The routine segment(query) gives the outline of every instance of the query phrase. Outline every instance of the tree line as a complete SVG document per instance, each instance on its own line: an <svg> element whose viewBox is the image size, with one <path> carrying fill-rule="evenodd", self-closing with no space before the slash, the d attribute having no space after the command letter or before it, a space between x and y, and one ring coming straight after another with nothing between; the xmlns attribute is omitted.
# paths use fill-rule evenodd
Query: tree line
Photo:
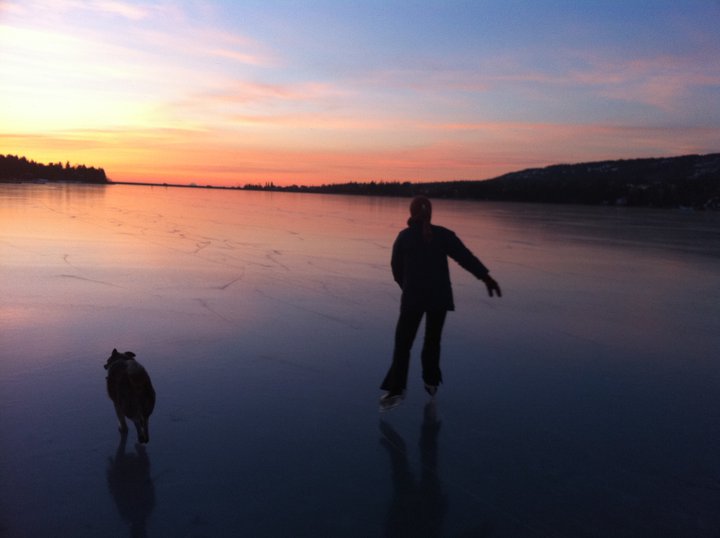
<svg viewBox="0 0 720 538"><path fill-rule="evenodd" d="M54 182L60 181L103 184L108 182L104 169L81 165L73 166L67 161L64 166L61 162L56 163L42 164L26 158L12 155L0 155L0 182L15 182L45 180Z"/></svg>
<svg viewBox="0 0 720 538"><path fill-rule="evenodd" d="M422 194L430 197L479 200L649 207L689 207L699 209L720 209L720 153L704 155L689 155L677 157L618 160L573 164L561 164L509 173L493 179L420 183L416 182L351 182L308 187L300 186L281 187L269 182L264 185L246 185L244 189L391 196L411 196Z"/></svg>

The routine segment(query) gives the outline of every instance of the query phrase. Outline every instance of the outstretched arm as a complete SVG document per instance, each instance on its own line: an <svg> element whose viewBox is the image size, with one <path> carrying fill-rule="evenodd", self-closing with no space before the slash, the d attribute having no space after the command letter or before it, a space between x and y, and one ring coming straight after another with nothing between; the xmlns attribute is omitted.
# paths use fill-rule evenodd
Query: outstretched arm
<svg viewBox="0 0 720 538"><path fill-rule="evenodd" d="M454 233L451 233L448 245L448 255L454 259L459 265L470 272L485 283L490 297L495 293L500 298L502 295L499 285L489 274L489 270L480 261L462 242Z"/></svg>

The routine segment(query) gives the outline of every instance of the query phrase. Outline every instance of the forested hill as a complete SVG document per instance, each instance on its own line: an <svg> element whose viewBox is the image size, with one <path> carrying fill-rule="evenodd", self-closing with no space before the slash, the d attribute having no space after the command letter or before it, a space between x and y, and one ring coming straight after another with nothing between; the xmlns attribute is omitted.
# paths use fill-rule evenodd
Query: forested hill
<svg viewBox="0 0 720 538"><path fill-rule="evenodd" d="M393 182L349 183L308 188L297 187L293 189L314 192L403 196L424 194L430 197L485 200L657 207L686 207L720 209L720 153L702 155L690 155L677 157L606 161L577 164L557 165L511 173L493 179L481 181L458 181L427 183Z"/></svg>
<svg viewBox="0 0 720 538"><path fill-rule="evenodd" d="M48 181L64 181L103 184L108 182L105 172L102 168L86 167L85 165L71 166L68 162L64 165L60 163L41 164L25 158L11 155L0 155L0 182L14 182L43 180Z"/></svg>

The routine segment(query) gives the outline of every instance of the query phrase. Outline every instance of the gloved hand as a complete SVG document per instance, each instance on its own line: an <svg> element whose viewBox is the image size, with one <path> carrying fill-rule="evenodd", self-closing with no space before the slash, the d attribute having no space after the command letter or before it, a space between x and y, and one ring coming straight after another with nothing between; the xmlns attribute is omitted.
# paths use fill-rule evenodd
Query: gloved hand
<svg viewBox="0 0 720 538"><path fill-rule="evenodd" d="M482 278L482 279L486 286L489 296L492 297L494 291L498 297L502 297L502 293L498 283L494 279L488 275Z"/></svg>

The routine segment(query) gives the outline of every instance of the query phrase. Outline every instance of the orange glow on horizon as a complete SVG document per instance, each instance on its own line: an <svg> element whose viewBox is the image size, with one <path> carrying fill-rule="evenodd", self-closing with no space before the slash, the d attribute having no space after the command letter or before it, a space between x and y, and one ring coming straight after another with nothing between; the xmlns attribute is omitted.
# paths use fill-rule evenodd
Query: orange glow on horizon
<svg viewBox="0 0 720 538"><path fill-rule="evenodd" d="M280 185L312 185L358 181L442 181L487 179L518 170L561 163L623 158L658 157L654 149L667 134L667 130L595 125L488 124L419 125L417 130L471 131L478 142L420 143L413 147L379 147L332 149L310 145L303 149L274 147L270 144L251 146L234 143L233 133L209 133L195 130L165 129L101 131L92 130L42 135L0 135L3 153L24 156L38 162L66 162L104 168L109 179L115 181L235 186L271 182ZM720 139L720 129L700 129L677 129L672 155L702 152L693 143L699 135ZM583 152L583 140L592 137L605 145L605 151L590 159ZM526 148L521 156L515 155L506 148L511 142Z"/></svg>
<svg viewBox="0 0 720 538"><path fill-rule="evenodd" d="M572 21L585 21L587 34L581 41L569 25L555 24L559 34L550 46L532 34L515 36L503 46L493 44L506 36L502 26L519 15L495 5L497 24L438 6L437 10L417 9L418 20L438 32L425 32L401 18L392 19L393 33L380 36L368 22L375 7L358 4L356 19L344 8L335 13L307 9L301 14L273 2L250 9L237 2L130 3L124 0L88 2L69 0L9 0L0 3L0 119L0 152L43 162L67 162L103 168L112 181L234 186L261 183L310 185L356 181L438 181L487 179L511 172L550 164L716 152L720 138L720 75L711 34L699 31L709 21L705 8L683 8L694 12L694 25L675 25L676 7L661 21L667 31L693 27L675 39L655 38L653 46L635 48L625 32L610 36L628 46L607 46L611 26L600 24L592 11L579 8ZM486 35L501 31L478 46L477 25L485 25ZM627 4L627 14L645 22L646 13ZM546 11L528 2L525 10L545 18ZM463 27L465 31L449 36L446 29ZM694 45L674 48L667 44L690 42ZM334 32L326 25L331 19L339 25Z"/></svg>

